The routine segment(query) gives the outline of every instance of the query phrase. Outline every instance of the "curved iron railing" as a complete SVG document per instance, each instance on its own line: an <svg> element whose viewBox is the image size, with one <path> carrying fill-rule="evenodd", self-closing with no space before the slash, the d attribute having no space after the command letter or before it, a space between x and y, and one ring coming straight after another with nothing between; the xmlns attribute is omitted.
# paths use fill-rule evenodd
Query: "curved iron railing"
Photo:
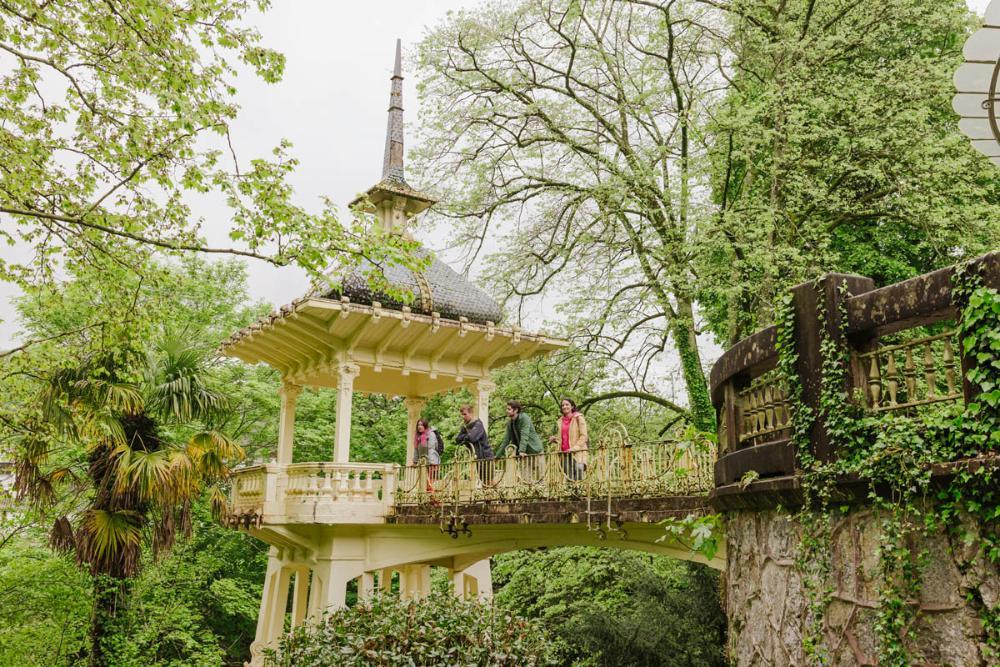
<svg viewBox="0 0 1000 667"><path fill-rule="evenodd" d="M509 447L504 456L488 460L476 460L466 448L460 449L451 461L433 466L424 460L402 469L395 496L395 504L401 506L459 504L532 500L565 500L577 498L632 498L707 494L713 487L714 444L707 441L692 440L632 442L621 426L606 430L600 441L586 451L561 452L556 444L540 454L519 456Z"/></svg>

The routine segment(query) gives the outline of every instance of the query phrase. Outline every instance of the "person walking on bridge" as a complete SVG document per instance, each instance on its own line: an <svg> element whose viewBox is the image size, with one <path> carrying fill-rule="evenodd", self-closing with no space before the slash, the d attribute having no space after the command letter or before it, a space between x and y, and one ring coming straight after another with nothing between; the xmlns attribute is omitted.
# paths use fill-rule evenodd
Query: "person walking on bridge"
<svg viewBox="0 0 1000 667"><path fill-rule="evenodd" d="M521 474L534 480L538 478L542 469L541 463L536 455L543 454L543 448L541 440L535 429L530 416L524 412L522 404L516 400L511 400L507 402L506 412L509 419L501 446L501 451L506 452L508 446L515 446L518 457L527 457L521 467Z"/></svg>
<svg viewBox="0 0 1000 667"><path fill-rule="evenodd" d="M472 405L462 405L459 411L463 422L456 437L456 445L463 445L471 451L477 460L477 467L480 480L485 484L491 484L494 453L489 443L489 437L481 420L474 417Z"/></svg>
<svg viewBox="0 0 1000 667"><path fill-rule="evenodd" d="M507 401L506 413L509 419L501 446L501 451L505 451L508 446L513 445L516 449L518 455L542 454L543 450L542 442L536 431L529 415L523 411L522 404L516 400Z"/></svg>
<svg viewBox="0 0 1000 667"><path fill-rule="evenodd" d="M433 492L433 483L436 479L437 474L441 461L441 453L443 449L443 443L438 432L430 427L427 419L421 418L417 420L414 445L415 449L414 461L419 464L424 459L427 463L427 492Z"/></svg>
<svg viewBox="0 0 1000 667"><path fill-rule="evenodd" d="M560 444L560 450L563 461L563 469L568 479L575 481L582 479L585 472L588 460L589 433L585 416L580 412L572 399L565 398L560 401L561 418L557 421L556 428L557 435L550 436L550 442Z"/></svg>

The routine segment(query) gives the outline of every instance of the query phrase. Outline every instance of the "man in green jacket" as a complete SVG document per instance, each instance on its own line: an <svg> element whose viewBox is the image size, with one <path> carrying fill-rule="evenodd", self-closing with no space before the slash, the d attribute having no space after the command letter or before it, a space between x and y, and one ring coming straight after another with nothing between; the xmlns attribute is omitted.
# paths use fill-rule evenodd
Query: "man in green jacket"
<svg viewBox="0 0 1000 667"><path fill-rule="evenodd" d="M516 400L507 401L506 413L509 418L500 451L505 453L507 446L513 444L516 448L518 455L537 454L543 453L543 448L541 440L534 427L530 416L523 411L521 403Z"/></svg>

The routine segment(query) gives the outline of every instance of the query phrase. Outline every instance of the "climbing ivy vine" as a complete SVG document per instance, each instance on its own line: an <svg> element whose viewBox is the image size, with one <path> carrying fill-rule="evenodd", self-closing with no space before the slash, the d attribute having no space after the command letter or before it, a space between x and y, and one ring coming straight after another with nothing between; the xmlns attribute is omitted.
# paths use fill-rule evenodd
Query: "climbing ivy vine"
<svg viewBox="0 0 1000 667"><path fill-rule="evenodd" d="M964 405L943 405L911 416L888 414L876 416L864 410L864 400L849 395L849 352L844 337L824 333L821 341L822 375L817 410L804 404L794 342L795 320L790 294L780 303L777 320L778 369L793 407L792 436L802 473L803 504L794 517L802 529L797 561L809 603L804 649L811 662L827 663L822 622L835 591L831 584L834 518L850 511L849 497L837 494L837 481L856 480L868 488L867 501L879 517L882 540L878 551L879 599L875 628L879 641L879 664L904 666L914 663L903 637L914 639L922 574L930 555L920 546L929 535L947 532L958 545L979 539L981 555L994 566L1000 564L1000 507L996 468L984 456L1000 450L1000 294L984 285L981 276L964 266L953 273L953 299L959 311L958 334L967 367L965 377L976 399ZM969 603L979 610L986 634L985 659L1000 657L1000 607L988 605L974 588L968 592ZM832 461L819 461L812 452L810 432L818 416L838 456ZM932 466L956 461L950 481L932 487ZM819 331L826 332L827 313L820 310ZM841 311L839 321L846 323L846 312ZM846 298L837 301L846 308Z"/></svg>

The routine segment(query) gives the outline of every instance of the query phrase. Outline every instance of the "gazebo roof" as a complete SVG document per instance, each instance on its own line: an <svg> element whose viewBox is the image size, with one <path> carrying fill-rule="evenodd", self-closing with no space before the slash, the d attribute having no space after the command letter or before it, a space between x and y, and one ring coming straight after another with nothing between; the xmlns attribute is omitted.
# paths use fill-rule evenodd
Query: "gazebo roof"
<svg viewBox="0 0 1000 667"><path fill-rule="evenodd" d="M336 387L342 375L352 377L353 391L420 397L451 390L489 377L491 368L545 354L568 345L566 341L497 326L502 313L495 300L433 256L428 269L418 273L396 264L376 268L369 263L338 277L339 289L317 290L236 333L222 344L221 353L252 363L266 363L280 371L284 379L294 384ZM403 165L403 144L401 48L397 40L382 179L367 194L385 233L406 233L407 220L434 203L432 199L407 185ZM365 275L379 268L390 285L416 296L411 306L372 290ZM421 248L416 252L426 258L430 252Z"/></svg>
<svg viewBox="0 0 1000 667"><path fill-rule="evenodd" d="M417 275L407 267L391 264L381 267L382 274L388 283L402 291L413 294L415 298L412 303L406 304L383 293L373 291L365 274L375 269L371 264L365 263L342 279L340 288L318 293L321 297L337 299L345 295L351 302L370 305L378 301L384 308L399 309L408 304L412 312L428 315L436 314L444 319L459 320L464 317L470 322L481 324L499 323L502 316L500 307L488 294L471 283L426 250L419 250L415 253L422 258L431 255L431 262L428 268Z"/></svg>
<svg viewBox="0 0 1000 667"><path fill-rule="evenodd" d="M221 346L221 353L251 363L266 363L280 371L285 378L297 384L333 387L337 385L337 365L346 362L357 364L361 370L354 382L355 391L394 395L427 396L457 388L489 375L490 369L521 360L543 355L569 345L566 341L514 328L497 327L491 323L474 323L463 317L458 320L413 312L405 306L398 310L385 309L377 302L369 305L354 303L345 297L339 300L317 297L307 297L296 301L232 335Z"/></svg>

